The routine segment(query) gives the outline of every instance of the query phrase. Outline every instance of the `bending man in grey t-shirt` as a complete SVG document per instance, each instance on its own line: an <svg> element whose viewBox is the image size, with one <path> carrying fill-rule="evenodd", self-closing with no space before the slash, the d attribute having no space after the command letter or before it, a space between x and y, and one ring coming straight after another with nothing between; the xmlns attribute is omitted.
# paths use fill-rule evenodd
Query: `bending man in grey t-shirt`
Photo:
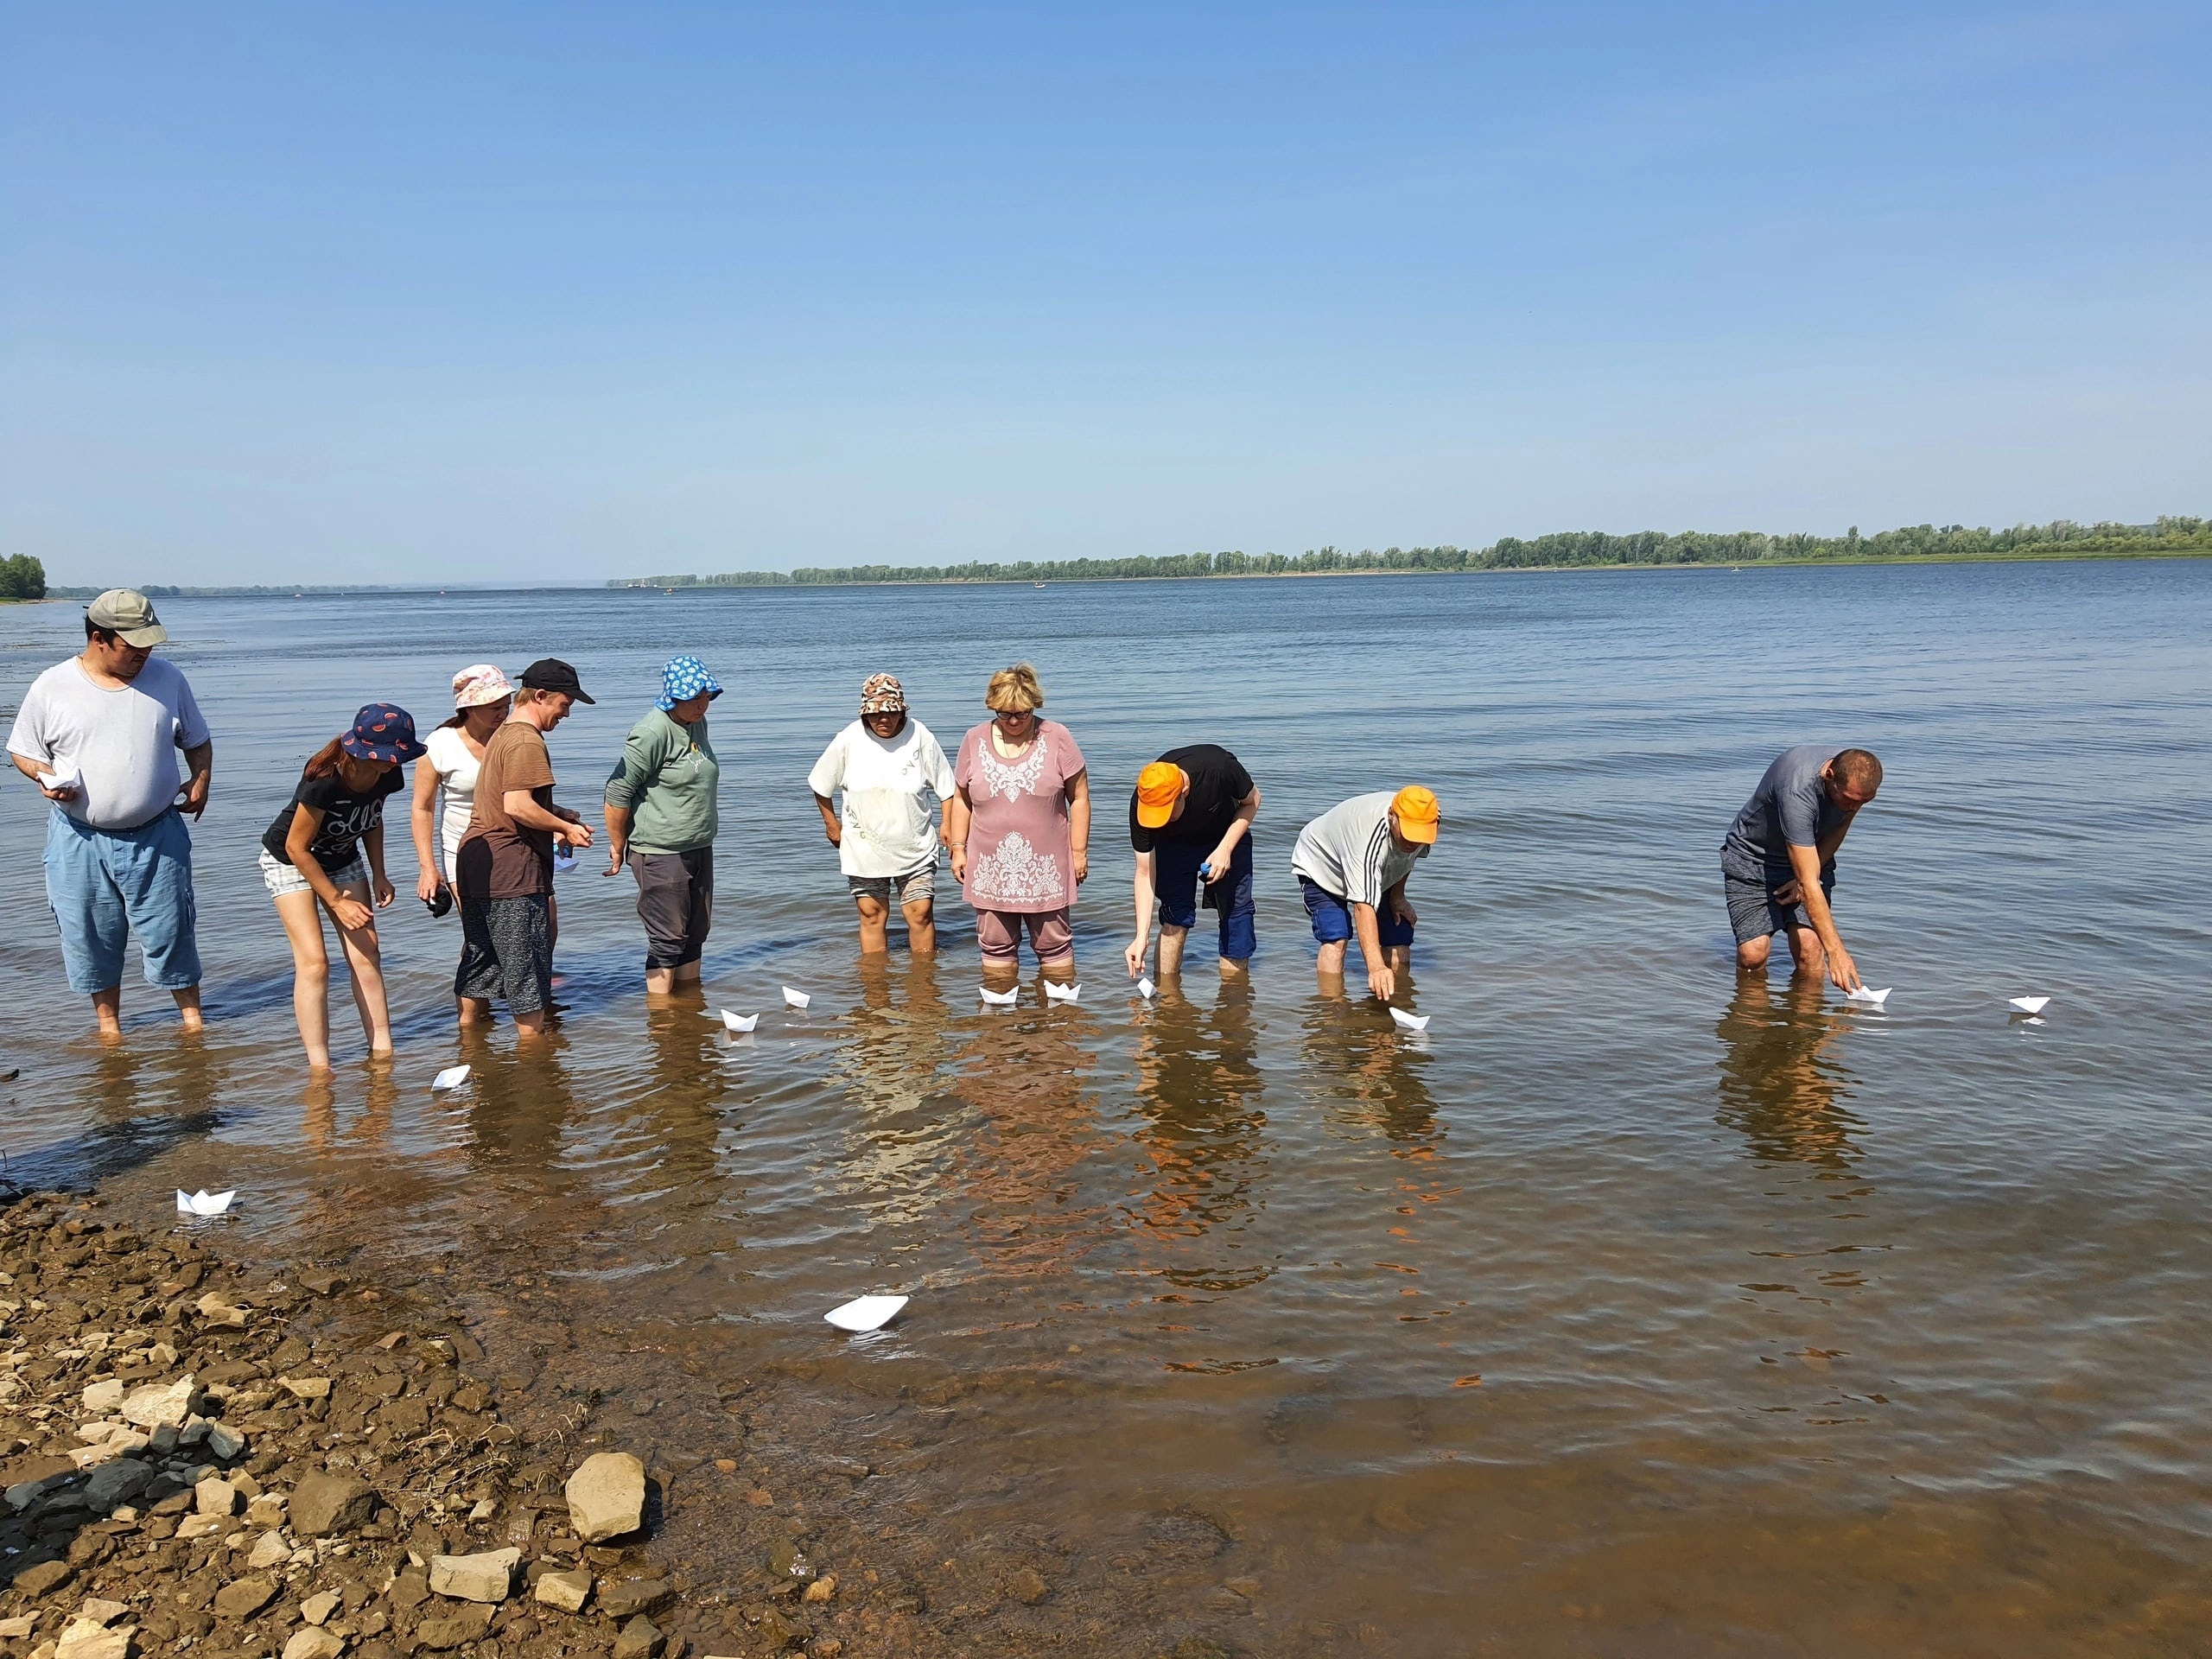
<svg viewBox="0 0 2212 1659"><path fill-rule="evenodd" d="M1858 810L1874 799L1883 776L1879 760L1865 749L1802 746L1787 750L1771 764L1726 834L1721 851L1725 892L1741 971L1764 970L1776 931L1787 933L1796 973L1825 973L1831 982L1847 991L1859 988L1861 979L1835 927L1827 897L1834 884L1834 857Z"/></svg>

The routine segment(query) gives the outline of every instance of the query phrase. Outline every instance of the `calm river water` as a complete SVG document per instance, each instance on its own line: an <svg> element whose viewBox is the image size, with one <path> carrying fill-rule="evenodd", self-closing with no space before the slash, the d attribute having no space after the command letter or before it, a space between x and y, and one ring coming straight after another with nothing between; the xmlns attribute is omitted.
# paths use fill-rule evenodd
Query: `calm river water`
<svg viewBox="0 0 2212 1659"><path fill-rule="evenodd" d="M883 1489L960 1538L1040 1537L1108 1580L1152 1548L1200 1563L1142 1622L1266 1653L2183 1653L2212 1643L2212 1438L2208 1433L2212 937L2212 563L2168 562L861 590L162 601L173 645L218 734L214 802L195 838L211 1030L196 1049L130 969L125 1045L103 1052L63 981L38 878L43 806L22 785L0 800L11 924L0 944L15 1175L90 1179L156 1218L175 1185L239 1187L234 1239L274 1254L357 1248L500 1282L497 1314L619 1399L625 1354L681 1353L687 1375L780 1374L828 1402L819 1432L875 1442ZM599 699L553 735L563 799L588 808L666 655L697 651L729 689L712 715L724 773L719 904L704 1006L766 1011L755 1039L733 1043L692 1004L647 1008L629 880L560 878L565 1033L543 1058L458 1042L445 996L460 937L406 896L414 860L396 830L385 944L401 1056L372 1075L337 986L338 1079L323 1090L300 1076L283 938L255 868L256 842L307 754L372 697L437 719L457 666L564 656ZM870 671L893 669L948 747L976 718L988 672L1027 657L1088 754L1102 810L1079 919L1080 1006L980 1010L972 932L956 899L938 966L859 962L847 898L803 779ZM1715 856L1728 817L1780 747L1821 739L1874 747L1889 781L1844 849L1838 914L1886 1013L1732 976ZM1130 920L1124 801L1138 767L1164 747L1207 739L1234 747L1260 782L1261 952L1249 988L1201 976L1146 1009L1117 966ZM1415 1040L1369 1005L1319 997L1288 852L1299 825L1344 796L1416 779L1443 798L1446 836L1416 877ZM0 608L6 706L79 635L76 604ZM887 1287L916 1296L889 1332L847 1342L820 1315L849 1295ZM952 1425L925 1456L881 1426L926 1395ZM638 1423L678 1449L705 1433L645 1400ZM479 1069L464 1096L432 1098L429 1077L461 1057ZM2009 1016L2022 993L2054 998L2040 1025ZM812 992L803 1018L778 1007L779 984Z"/></svg>

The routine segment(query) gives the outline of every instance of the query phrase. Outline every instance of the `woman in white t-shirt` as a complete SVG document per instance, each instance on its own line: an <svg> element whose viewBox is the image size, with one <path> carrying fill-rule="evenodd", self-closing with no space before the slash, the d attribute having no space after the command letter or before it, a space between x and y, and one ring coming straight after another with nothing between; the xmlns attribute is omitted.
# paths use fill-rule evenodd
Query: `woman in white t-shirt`
<svg viewBox="0 0 2212 1659"><path fill-rule="evenodd" d="M953 792L953 772L939 744L926 727L909 718L900 683L890 674L876 674L863 683L860 718L839 732L814 766L808 779L830 842L840 849L840 863L858 911L862 953L887 951L887 918L894 892L907 924L911 950L917 953L934 952L933 891L942 836L932 830L931 797L941 803ZM842 790L842 817L830 798Z"/></svg>
<svg viewBox="0 0 2212 1659"><path fill-rule="evenodd" d="M456 714L429 734L427 753L416 768L411 811L412 835L418 860L417 896L441 915L440 889L450 889L454 859L470 822L480 767L486 743L508 716L515 690L512 683L498 667L480 663L461 670L452 679Z"/></svg>

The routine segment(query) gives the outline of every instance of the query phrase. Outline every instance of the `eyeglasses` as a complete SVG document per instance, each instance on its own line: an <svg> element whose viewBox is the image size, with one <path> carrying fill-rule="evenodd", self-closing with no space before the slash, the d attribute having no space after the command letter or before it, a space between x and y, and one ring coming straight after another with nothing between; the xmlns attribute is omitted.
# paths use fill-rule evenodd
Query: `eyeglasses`
<svg viewBox="0 0 2212 1659"><path fill-rule="evenodd" d="M1032 709L1004 709L991 711L996 720L1009 721L1017 721L1033 717L1035 711Z"/></svg>

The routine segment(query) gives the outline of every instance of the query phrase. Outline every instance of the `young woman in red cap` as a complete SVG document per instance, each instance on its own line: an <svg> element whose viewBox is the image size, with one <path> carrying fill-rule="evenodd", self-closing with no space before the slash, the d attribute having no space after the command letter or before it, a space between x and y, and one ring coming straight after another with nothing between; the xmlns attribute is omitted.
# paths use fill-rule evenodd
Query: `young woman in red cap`
<svg viewBox="0 0 2212 1659"><path fill-rule="evenodd" d="M384 802L403 788L401 766L425 753L409 713L386 702L362 707L350 729L319 749L307 762L293 797L264 832L259 862L295 957L295 1013L311 1071L330 1069L327 995L329 966L320 911L327 911L336 925L348 961L353 992L372 1058L389 1058L392 1045L373 909L389 907L396 895L384 868Z"/></svg>

